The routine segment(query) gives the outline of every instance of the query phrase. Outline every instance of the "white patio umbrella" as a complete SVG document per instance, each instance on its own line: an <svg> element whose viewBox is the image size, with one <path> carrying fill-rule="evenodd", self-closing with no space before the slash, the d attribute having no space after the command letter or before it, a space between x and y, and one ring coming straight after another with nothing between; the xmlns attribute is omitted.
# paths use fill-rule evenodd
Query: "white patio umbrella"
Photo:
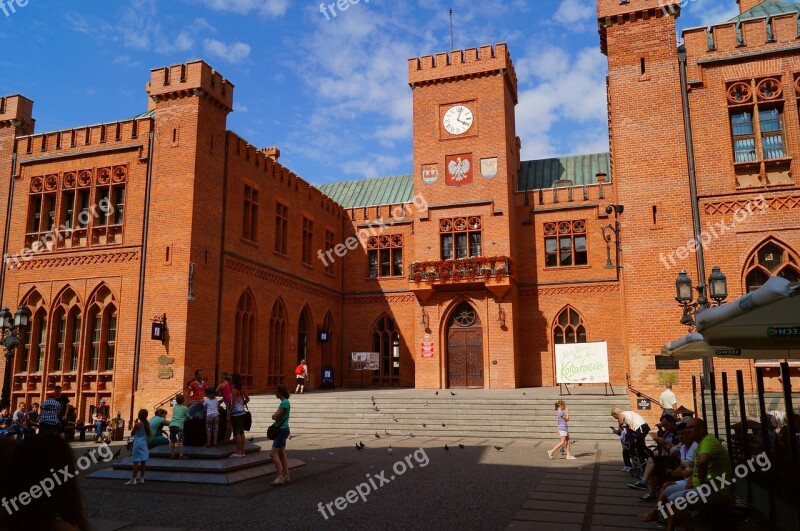
<svg viewBox="0 0 800 531"><path fill-rule="evenodd" d="M800 295L800 283L792 283L781 277L771 277L765 284L756 290L732 302L720 306L699 311L696 315L696 326L704 341L713 346L732 346L736 348L772 352L759 357L773 358L785 357L777 352L785 352L789 358L800 349Z"/></svg>
<svg viewBox="0 0 800 531"><path fill-rule="evenodd" d="M661 354L680 360L690 360L701 359L705 357L763 359L785 359L800 360L800 348L796 347L792 348L754 349L738 348L723 346L715 346L709 345L701 334L695 332L687 335L662 347Z"/></svg>

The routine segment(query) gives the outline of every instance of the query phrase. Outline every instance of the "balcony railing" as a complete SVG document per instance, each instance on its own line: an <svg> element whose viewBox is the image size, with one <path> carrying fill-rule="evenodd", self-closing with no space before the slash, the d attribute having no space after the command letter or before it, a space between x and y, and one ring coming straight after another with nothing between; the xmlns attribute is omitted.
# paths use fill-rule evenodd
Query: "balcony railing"
<svg viewBox="0 0 800 531"><path fill-rule="evenodd" d="M494 278L499 281L512 277L511 267L512 263L511 257L501 256L491 257L473 257L451 260L416 261L410 264L409 277L409 282L422 283L467 282L487 282Z"/></svg>

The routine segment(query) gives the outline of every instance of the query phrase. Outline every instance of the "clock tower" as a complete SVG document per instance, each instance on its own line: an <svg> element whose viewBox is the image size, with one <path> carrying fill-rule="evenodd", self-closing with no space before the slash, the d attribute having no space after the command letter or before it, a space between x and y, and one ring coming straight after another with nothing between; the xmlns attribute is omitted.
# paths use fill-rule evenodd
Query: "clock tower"
<svg viewBox="0 0 800 531"><path fill-rule="evenodd" d="M412 256L421 262L457 260L455 267L446 266L445 278L430 279L429 271L422 272L426 281L412 282L412 290L417 296L423 318L418 331L421 340L428 341L439 334L441 381L427 381L429 371L417 371L417 387L512 387L516 385L513 310L516 293L508 272L511 267L506 258L514 255L514 213L512 200L519 166L519 143L515 131L515 107L518 101L516 74L505 43L409 59L409 83L413 92L414 194L424 198L429 207L426 212L415 213ZM489 344L503 346L504 353L489 353ZM454 345L466 345L467 354L462 355ZM473 334L454 339L457 333ZM464 312L474 312L474 316L465 316Z"/></svg>

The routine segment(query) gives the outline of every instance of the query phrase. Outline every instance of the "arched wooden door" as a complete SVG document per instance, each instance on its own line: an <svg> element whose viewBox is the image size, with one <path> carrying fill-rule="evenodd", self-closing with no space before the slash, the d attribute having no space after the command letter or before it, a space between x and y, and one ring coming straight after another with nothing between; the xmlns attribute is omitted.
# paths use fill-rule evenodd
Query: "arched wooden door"
<svg viewBox="0 0 800 531"><path fill-rule="evenodd" d="M484 388L482 327L476 312L468 303L464 302L457 307L448 323L447 338L447 355L448 387L453 388Z"/></svg>

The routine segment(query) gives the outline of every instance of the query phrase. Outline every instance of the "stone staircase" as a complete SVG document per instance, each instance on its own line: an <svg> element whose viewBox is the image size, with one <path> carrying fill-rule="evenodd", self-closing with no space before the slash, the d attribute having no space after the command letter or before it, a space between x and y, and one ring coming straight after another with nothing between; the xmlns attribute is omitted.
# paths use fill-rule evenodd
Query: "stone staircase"
<svg viewBox="0 0 800 531"><path fill-rule="evenodd" d="M501 390L453 390L439 390L437 396L434 390L421 389L352 391L319 391L291 396L292 410L290 424L293 435L364 436L373 435L412 436L467 438L518 438L538 440L553 440L556 436L555 400L566 400L570 413L570 433L574 440L615 440L609 428L615 422L609 413L614 406L629 410L628 396L619 388L616 396L604 396L601 388L591 387L592 394L558 396L558 388ZM273 395L252 396L249 406L253 416L253 425L250 435L263 436L279 403Z"/></svg>

